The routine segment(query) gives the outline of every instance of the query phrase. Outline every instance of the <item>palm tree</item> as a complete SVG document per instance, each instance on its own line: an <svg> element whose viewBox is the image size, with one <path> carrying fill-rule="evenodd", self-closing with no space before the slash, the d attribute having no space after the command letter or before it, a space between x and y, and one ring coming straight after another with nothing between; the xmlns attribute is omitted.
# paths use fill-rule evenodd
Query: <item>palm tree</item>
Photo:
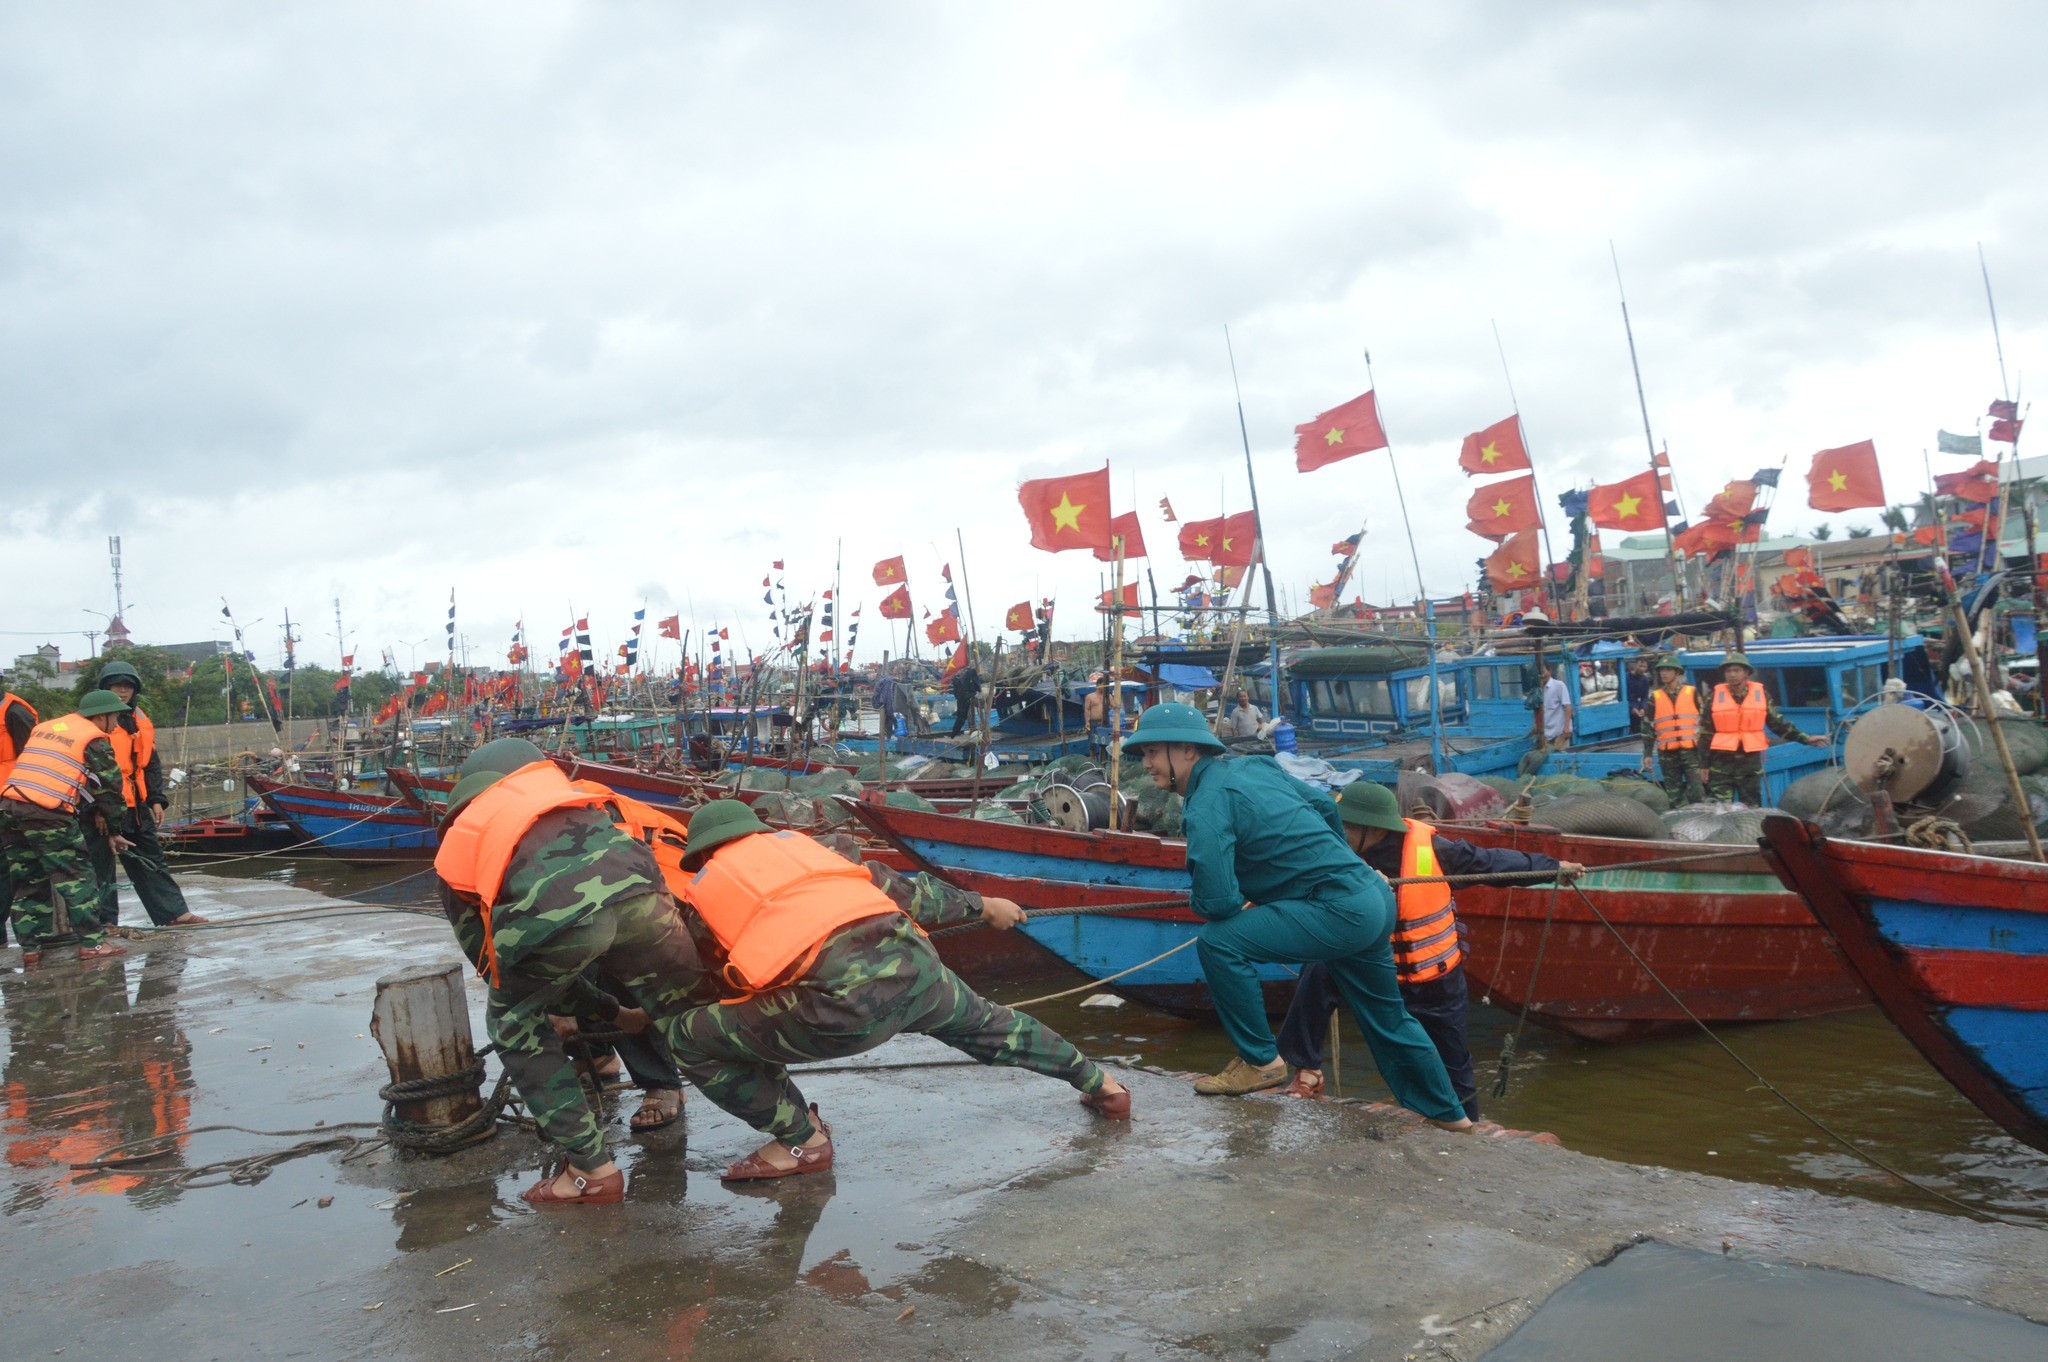
<svg viewBox="0 0 2048 1362"><path fill-rule="evenodd" d="M1849 539L1860 539L1870 537L1874 532L1873 527L1863 526L1849 527L1846 533Z"/></svg>
<svg viewBox="0 0 2048 1362"><path fill-rule="evenodd" d="M1812 537L1819 541L1827 541L1831 539L1833 533L1831 525L1824 523L1815 527L1812 532Z"/></svg>
<svg viewBox="0 0 2048 1362"><path fill-rule="evenodd" d="M1881 522L1888 529L1895 532L1905 532L1909 527L1909 518L1906 510L1902 505L1885 508L1881 515Z"/></svg>

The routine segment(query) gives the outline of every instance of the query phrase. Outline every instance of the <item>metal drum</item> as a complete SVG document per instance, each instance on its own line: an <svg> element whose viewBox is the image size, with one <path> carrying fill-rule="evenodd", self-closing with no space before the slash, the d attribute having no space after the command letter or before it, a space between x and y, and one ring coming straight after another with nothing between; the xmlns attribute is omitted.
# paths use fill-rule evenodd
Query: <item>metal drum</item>
<svg viewBox="0 0 2048 1362"><path fill-rule="evenodd" d="M1927 802L1938 798L1970 773L1970 753L1962 727L1951 710L1900 703L1880 705L1855 719L1844 741L1843 764L1850 781L1867 794L1884 787L1896 802Z"/></svg>
<svg viewBox="0 0 2048 1362"><path fill-rule="evenodd" d="M1062 782L1051 786L1042 797L1041 801L1053 825L1075 831L1090 831L1112 827L1110 791L1104 779L1100 784L1084 788Z"/></svg>

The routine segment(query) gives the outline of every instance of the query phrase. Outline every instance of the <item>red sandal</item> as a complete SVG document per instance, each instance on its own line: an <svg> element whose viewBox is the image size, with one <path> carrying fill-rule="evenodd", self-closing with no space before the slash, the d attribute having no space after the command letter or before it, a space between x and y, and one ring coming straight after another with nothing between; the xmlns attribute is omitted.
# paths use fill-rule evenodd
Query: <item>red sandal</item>
<svg viewBox="0 0 2048 1362"><path fill-rule="evenodd" d="M522 1200L535 1205L608 1204L623 1201L626 1180L622 1169L599 1178L588 1178L570 1168L572 1180L577 1189L577 1195L563 1196L554 1191L555 1177L549 1176L522 1193Z"/></svg>
<svg viewBox="0 0 2048 1362"><path fill-rule="evenodd" d="M751 1154L729 1166L722 1176L722 1181L768 1180L827 1171L833 1166L834 1154L830 1126L822 1120L816 1104L811 1104L809 1110L813 1125L826 1136L825 1144L814 1148L793 1145L785 1146L796 1161L795 1167L783 1168L769 1163L758 1154Z"/></svg>
<svg viewBox="0 0 2048 1362"><path fill-rule="evenodd" d="M1297 1069L1288 1085L1279 1092L1281 1096L1315 1100L1325 1096L1323 1076L1319 1070Z"/></svg>

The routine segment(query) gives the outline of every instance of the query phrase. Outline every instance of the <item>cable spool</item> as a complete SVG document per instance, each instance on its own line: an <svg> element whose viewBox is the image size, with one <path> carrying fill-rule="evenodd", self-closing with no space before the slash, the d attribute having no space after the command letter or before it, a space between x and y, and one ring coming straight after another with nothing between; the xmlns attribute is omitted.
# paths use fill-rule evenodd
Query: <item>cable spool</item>
<svg viewBox="0 0 2048 1362"><path fill-rule="evenodd" d="M1083 789L1068 783L1055 784L1042 796L1042 802L1054 825L1073 831L1091 831L1112 827L1110 793L1106 780L1099 785Z"/></svg>
<svg viewBox="0 0 2048 1362"><path fill-rule="evenodd" d="M1970 756L1965 733L1955 714L1946 708L1924 708L1909 704L1885 704L1855 718L1844 741L1843 764L1851 782L1867 794L1884 788L1896 802L1925 802L1940 797L1969 774Z"/></svg>

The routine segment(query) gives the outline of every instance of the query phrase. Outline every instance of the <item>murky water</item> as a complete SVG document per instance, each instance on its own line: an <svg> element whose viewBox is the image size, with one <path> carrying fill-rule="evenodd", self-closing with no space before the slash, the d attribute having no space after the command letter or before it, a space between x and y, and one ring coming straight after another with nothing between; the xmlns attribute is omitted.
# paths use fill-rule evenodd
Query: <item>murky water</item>
<svg viewBox="0 0 2048 1362"><path fill-rule="evenodd" d="M1719 1362L1733 1358L1797 1358L1812 1362L1875 1362L1879 1359L1967 1358L1977 1362L2033 1362L2048 1353L2048 1329L2008 1314L1875 1279L1813 1269L1724 1258L1654 1242L1632 1248L1604 1266L1590 1269L1557 1291L1532 1318L1488 1355L1491 1362L1632 1362L1652 1354L1662 1362Z"/></svg>
<svg viewBox="0 0 2048 1362"><path fill-rule="evenodd" d="M1706 1037L1694 1034L1611 1046L1577 1040L1532 1024L1522 1029L1505 1095L1492 1096L1501 1049L1517 1027L1516 1016L1474 1000L1470 1034L1486 1116L1513 1127L1553 1131L1572 1149L1611 1158L1939 1209L1940 1205L1857 1158L1758 1086ZM1971 1206L2048 1221L2048 1157L2003 1134L1947 1083L1874 1008L1819 1019L1724 1028L1723 1039L1794 1100L1833 1129L1907 1174ZM1077 997L1039 1006L1034 1011L1094 1056L1213 1072L1232 1054L1218 1026L1128 1004L1112 1009L1085 1007ZM308 888L370 902L425 903L428 879L404 866L357 868L299 859L261 873ZM975 983L998 1001L1036 996L1080 981L1047 956L1041 969ZM1363 1042L1347 1023L1342 1046L1344 1095L1386 1099Z"/></svg>

